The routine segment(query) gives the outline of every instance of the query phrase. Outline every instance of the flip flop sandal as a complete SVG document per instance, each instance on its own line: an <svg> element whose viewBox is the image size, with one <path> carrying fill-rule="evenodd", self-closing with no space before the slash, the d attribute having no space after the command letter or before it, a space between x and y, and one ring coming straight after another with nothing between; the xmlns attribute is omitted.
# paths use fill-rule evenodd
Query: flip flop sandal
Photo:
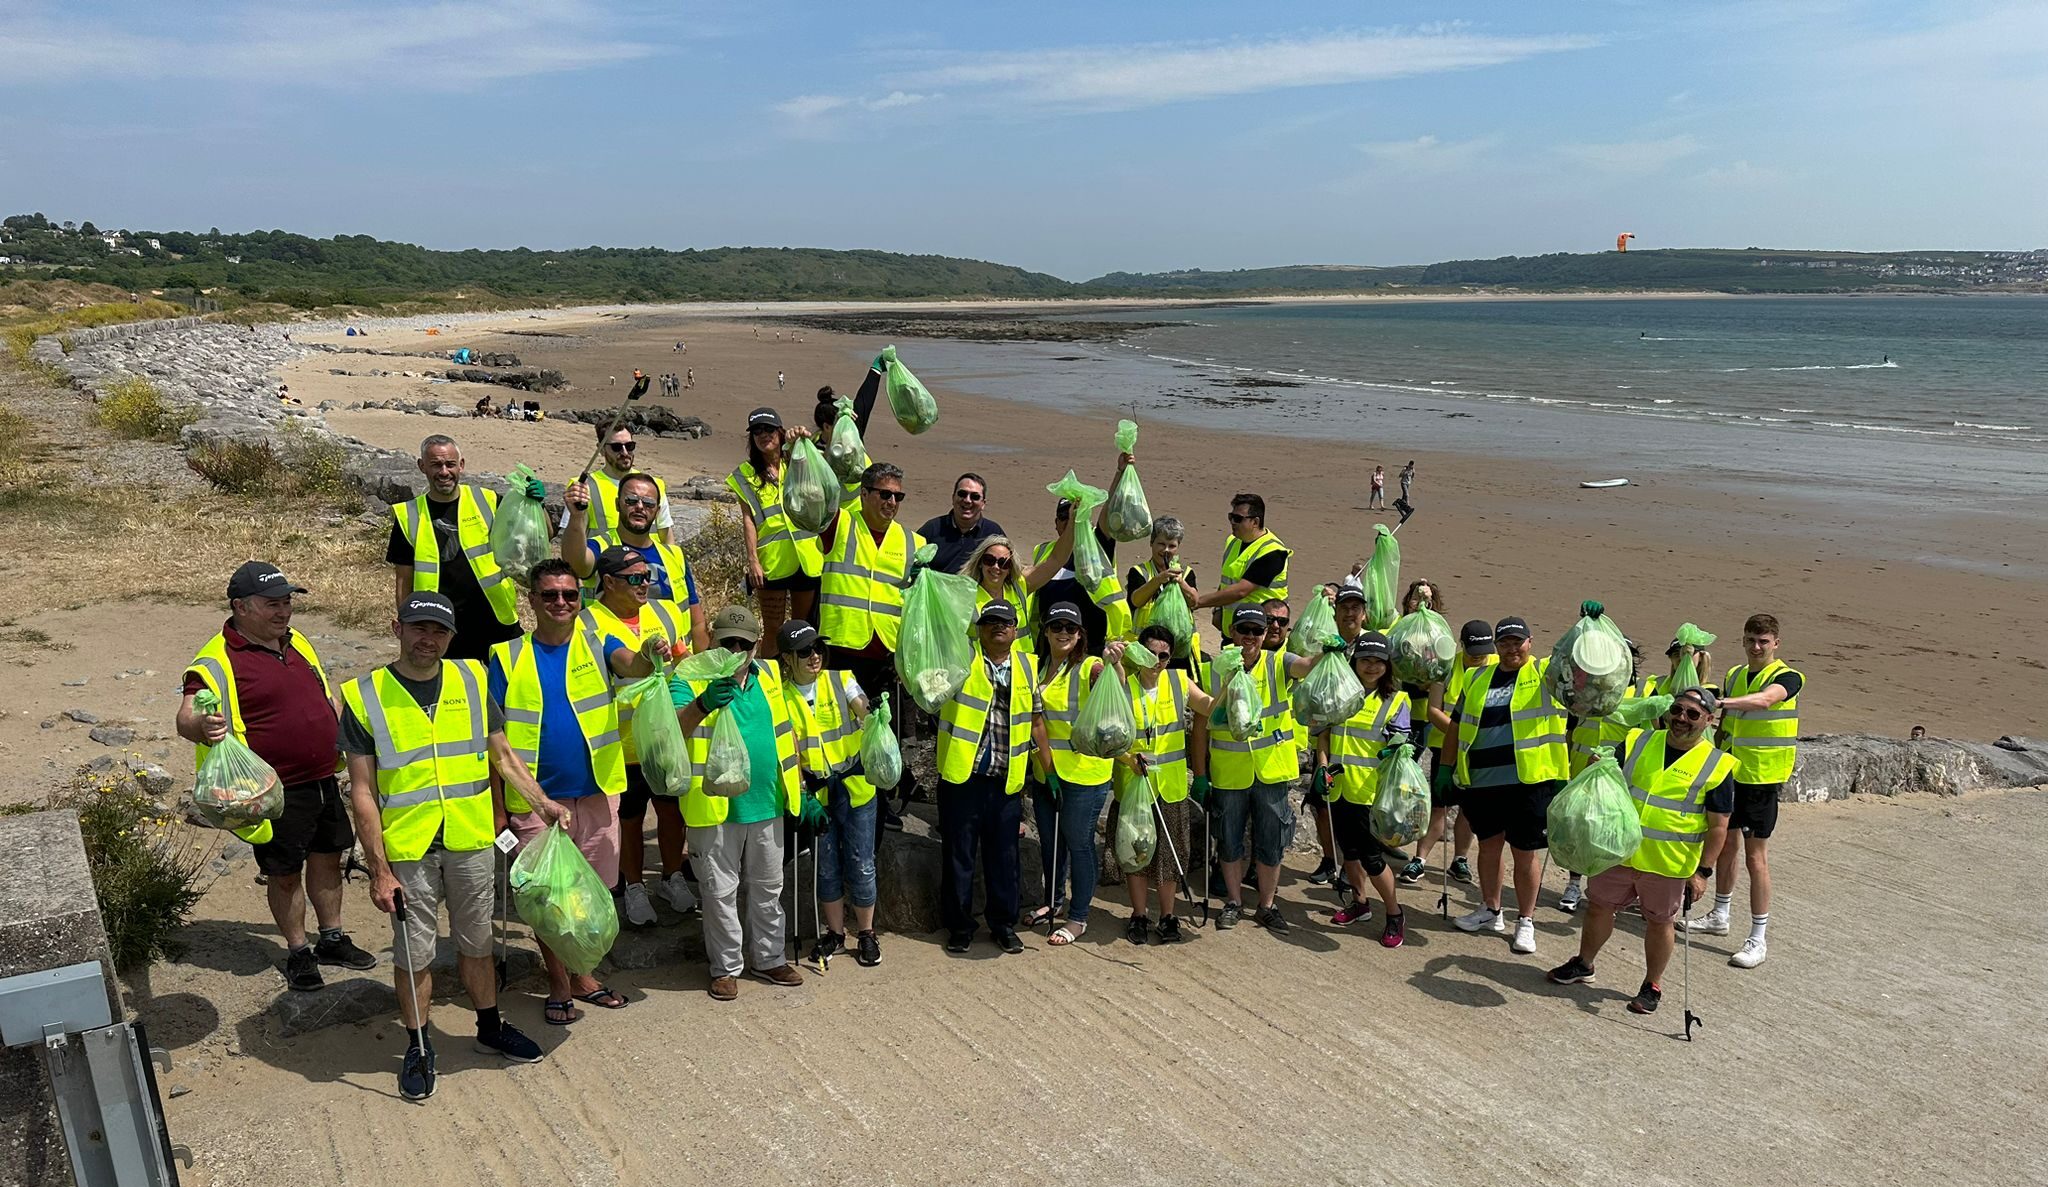
<svg viewBox="0 0 2048 1187"><path fill-rule="evenodd" d="M598 1007L610 1010L624 1009L629 1005L629 1001L606 986L600 985L597 989L585 994L574 995L576 999Z"/></svg>
<svg viewBox="0 0 2048 1187"><path fill-rule="evenodd" d="M581 1018L583 1013L575 1007L569 999L555 1000L551 999L544 1002L544 1020L549 1025L566 1026Z"/></svg>

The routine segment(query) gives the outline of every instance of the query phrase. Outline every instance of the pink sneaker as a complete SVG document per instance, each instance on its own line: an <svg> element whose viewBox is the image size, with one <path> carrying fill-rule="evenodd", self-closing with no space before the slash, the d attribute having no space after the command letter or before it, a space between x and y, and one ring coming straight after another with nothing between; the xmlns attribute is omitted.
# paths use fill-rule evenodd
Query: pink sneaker
<svg viewBox="0 0 2048 1187"><path fill-rule="evenodd" d="M1335 912L1332 917L1334 923L1343 926L1370 920L1373 914L1370 901L1355 901L1350 905Z"/></svg>

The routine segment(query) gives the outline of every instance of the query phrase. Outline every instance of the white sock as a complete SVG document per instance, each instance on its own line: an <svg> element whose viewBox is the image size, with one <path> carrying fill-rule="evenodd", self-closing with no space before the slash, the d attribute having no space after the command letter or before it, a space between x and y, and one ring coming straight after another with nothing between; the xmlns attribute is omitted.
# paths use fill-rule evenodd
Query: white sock
<svg viewBox="0 0 2048 1187"><path fill-rule="evenodd" d="M1753 914L1749 940L1762 944L1766 942L1766 931L1769 919L1768 913L1762 914Z"/></svg>
<svg viewBox="0 0 2048 1187"><path fill-rule="evenodd" d="M1716 893L1712 913L1717 916L1725 918L1731 914L1733 894L1722 894Z"/></svg>

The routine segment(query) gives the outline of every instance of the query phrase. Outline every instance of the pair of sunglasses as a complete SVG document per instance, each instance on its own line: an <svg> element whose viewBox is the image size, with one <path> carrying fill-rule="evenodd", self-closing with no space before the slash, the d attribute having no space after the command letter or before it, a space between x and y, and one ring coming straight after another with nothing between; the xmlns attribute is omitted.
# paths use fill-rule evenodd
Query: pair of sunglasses
<svg viewBox="0 0 2048 1187"><path fill-rule="evenodd" d="M981 564L991 566L1001 569L1009 569L1013 563L1012 558L1005 557L983 556Z"/></svg>
<svg viewBox="0 0 2048 1187"><path fill-rule="evenodd" d="M634 507L657 508L661 504L657 498L650 497L625 495L620 497L619 501L622 507Z"/></svg>
<svg viewBox="0 0 2048 1187"><path fill-rule="evenodd" d="M882 490L868 487L868 492L887 502L900 502L906 498L906 492Z"/></svg>
<svg viewBox="0 0 2048 1187"><path fill-rule="evenodd" d="M613 574L614 577L630 586L637 587L649 584L653 579L651 573L630 573L626 574Z"/></svg>
<svg viewBox="0 0 2048 1187"><path fill-rule="evenodd" d="M574 603L580 601L581 592L578 588L569 590L548 590L536 591L536 596L542 601L548 603L562 602L567 603Z"/></svg>
<svg viewBox="0 0 2048 1187"><path fill-rule="evenodd" d="M798 649L793 650L787 653L799 659L809 659L822 654L823 649L818 645L815 644Z"/></svg>
<svg viewBox="0 0 2048 1187"><path fill-rule="evenodd" d="M607 449L613 452L624 453L629 453L635 451L637 447L637 443L633 442L625 442L621 443L607 443Z"/></svg>

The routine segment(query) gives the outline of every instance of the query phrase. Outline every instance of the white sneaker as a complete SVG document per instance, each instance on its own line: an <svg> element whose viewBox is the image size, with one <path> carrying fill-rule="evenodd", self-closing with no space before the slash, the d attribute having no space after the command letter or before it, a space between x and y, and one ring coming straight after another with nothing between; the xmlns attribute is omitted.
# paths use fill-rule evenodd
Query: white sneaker
<svg viewBox="0 0 2048 1187"><path fill-rule="evenodd" d="M1767 946L1765 941L1752 938L1745 941L1741 949L1730 957L1729 962L1731 966L1746 969L1753 969L1765 962L1767 955Z"/></svg>
<svg viewBox="0 0 2048 1187"><path fill-rule="evenodd" d="M1511 951L1518 954L1533 954L1536 950L1536 934L1533 918L1526 916L1520 916L1515 926L1513 939L1511 943Z"/></svg>
<svg viewBox="0 0 2048 1187"><path fill-rule="evenodd" d="M1505 920L1501 911L1482 906L1453 920L1454 926L1463 931L1473 933L1490 930L1496 933L1504 933L1506 929Z"/></svg>
<svg viewBox="0 0 2048 1187"><path fill-rule="evenodd" d="M697 899L682 873L678 871L664 877L659 885L659 892L673 910L680 914L686 914L698 907Z"/></svg>
<svg viewBox="0 0 2048 1187"><path fill-rule="evenodd" d="M1689 933L1711 935L1728 935L1730 927L1729 915L1711 912L1693 919L1684 921L1683 925Z"/></svg>
<svg viewBox="0 0 2048 1187"><path fill-rule="evenodd" d="M632 883L627 885L622 896L623 913L627 922L637 926L648 926L659 922L643 885L638 883Z"/></svg>

